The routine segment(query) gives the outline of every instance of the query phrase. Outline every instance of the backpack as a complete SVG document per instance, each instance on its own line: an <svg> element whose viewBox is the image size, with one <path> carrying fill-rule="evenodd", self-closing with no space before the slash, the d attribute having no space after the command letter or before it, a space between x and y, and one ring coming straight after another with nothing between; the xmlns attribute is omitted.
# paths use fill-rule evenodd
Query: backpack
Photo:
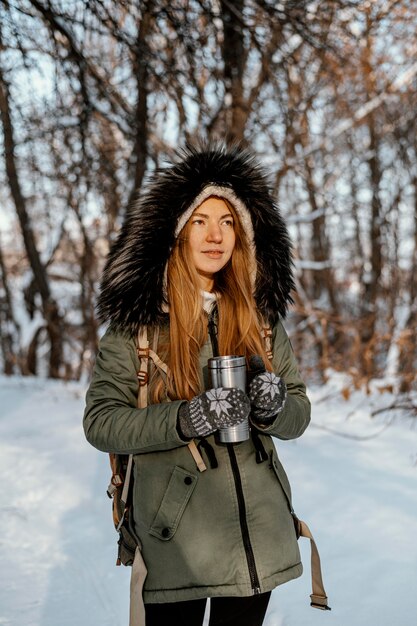
<svg viewBox="0 0 417 626"><path fill-rule="evenodd" d="M146 567L141 556L141 545L133 530L131 520L131 504L133 455L125 455L109 453L112 474L107 493L112 500L113 522L116 530L119 534L116 565L132 566L130 620L130 626L141 626L145 624L145 615L142 597L143 584L146 577ZM163 376L167 376L168 368L157 355L159 328L154 329L152 348L149 347L147 327L140 327L137 339L137 354L141 365L137 375L139 383L138 392L138 408L143 408L147 406L147 389L149 378L150 360ZM311 607L323 610L330 610L322 578L320 558L316 544L309 528L306 523L298 519L292 510L293 519L297 538L304 537L310 539L311 547L311 568L312 582ZM207 468L193 439L188 445L190 451L200 472L204 472ZM268 325L262 331L268 358L272 361L272 331Z"/></svg>

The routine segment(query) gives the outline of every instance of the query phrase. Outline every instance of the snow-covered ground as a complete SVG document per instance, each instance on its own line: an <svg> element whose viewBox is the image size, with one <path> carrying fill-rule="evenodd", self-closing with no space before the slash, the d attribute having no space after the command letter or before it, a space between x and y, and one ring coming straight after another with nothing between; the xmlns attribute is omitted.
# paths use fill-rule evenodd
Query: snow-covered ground
<svg viewBox="0 0 417 626"><path fill-rule="evenodd" d="M304 576L274 591L264 626L414 626L417 622L417 420L388 412L370 418L373 409L390 405L392 398L375 390L369 397L356 391L346 402L339 391L344 382L334 375L328 385L309 391L313 404L313 423L301 440L276 443L292 484L295 510L310 526L320 550L324 579L332 611L324 612L310 608L310 551L308 539L300 539L305 571ZM115 567L116 537L111 521L110 502L105 493L109 477L108 458L86 444L81 427L85 387L81 384L56 382L44 380L0 377L0 460L1 482L0 521L0 626L128 626L129 568Z"/></svg>

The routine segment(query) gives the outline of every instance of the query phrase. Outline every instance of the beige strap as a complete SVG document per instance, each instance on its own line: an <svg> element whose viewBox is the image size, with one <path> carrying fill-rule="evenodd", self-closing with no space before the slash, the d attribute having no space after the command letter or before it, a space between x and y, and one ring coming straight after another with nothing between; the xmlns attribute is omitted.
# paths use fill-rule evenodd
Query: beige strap
<svg viewBox="0 0 417 626"><path fill-rule="evenodd" d="M193 457L199 471L203 472L207 470L207 468L201 455L194 441L195 440L193 440L189 442L188 447Z"/></svg>
<svg viewBox="0 0 417 626"><path fill-rule="evenodd" d="M128 494L133 461L133 456L134 455L130 454L128 460L127 468L126 469L125 480L123 486L121 497L121 500L124 505L127 501L127 498Z"/></svg>
<svg viewBox="0 0 417 626"><path fill-rule="evenodd" d="M145 408L147 405L147 396L148 374L148 365L149 343L147 337L147 327L144 326L139 329L138 336L138 355L140 362L140 367L137 374L139 383L138 402L138 408Z"/></svg>
<svg viewBox="0 0 417 626"><path fill-rule="evenodd" d="M161 370L167 375L168 373L168 366L164 363L162 361L155 352L151 349L149 349L149 355L156 366Z"/></svg>
<svg viewBox="0 0 417 626"><path fill-rule="evenodd" d="M160 327L158 326L156 326L154 330L152 346L152 349L156 354L158 349L158 344L160 331Z"/></svg>
<svg viewBox="0 0 417 626"><path fill-rule="evenodd" d="M122 491L120 505L121 503L121 514L119 522L116 530L119 531L122 525L124 520L124 516L131 478L133 463L133 456L134 455L130 454L128 460L123 487Z"/></svg>
<svg viewBox="0 0 417 626"><path fill-rule="evenodd" d="M147 335L147 326L144 326L139 329L138 336L138 346L137 351L140 362L140 368L137 375L139 382L138 407L143 408L147 406L147 387L149 378L148 371L148 361L150 357L157 368L168 376L168 367L159 357L156 353L159 331L159 327L154 330L153 350L149 348L149 343ZM188 446L198 469L201 472L205 471L207 468L201 455L194 441L191 441Z"/></svg>
<svg viewBox="0 0 417 626"><path fill-rule="evenodd" d="M142 556L140 548L136 547L134 559L131 572L130 591L130 611L129 626L145 626L145 609L143 599L143 586L147 573L147 569Z"/></svg>
<svg viewBox="0 0 417 626"><path fill-rule="evenodd" d="M267 356L270 361L272 361L273 356L272 347L272 332L271 328L269 324L265 322L265 326L263 326L262 330L262 334L264 341L265 349Z"/></svg>
<svg viewBox="0 0 417 626"><path fill-rule="evenodd" d="M310 539L311 547L311 569L312 583L311 606L314 608L318 608L322 610L332 610L328 605L328 599L324 587L322 578L321 565L319 553L314 539L309 528L305 522L298 520L300 536Z"/></svg>

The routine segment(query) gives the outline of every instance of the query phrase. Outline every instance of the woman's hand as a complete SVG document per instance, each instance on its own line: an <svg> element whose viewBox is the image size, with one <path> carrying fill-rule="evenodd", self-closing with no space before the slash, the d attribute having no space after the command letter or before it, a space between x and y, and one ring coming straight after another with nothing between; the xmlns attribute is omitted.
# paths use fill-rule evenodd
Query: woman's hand
<svg viewBox="0 0 417 626"><path fill-rule="evenodd" d="M214 432L220 428L225 428L239 424L243 422L248 418L250 411L250 401L246 395L242 390L235 388L226 388L221 387L208 390L181 405L178 414L179 428L182 435L189 438L200 437L204 437Z"/></svg>
<svg viewBox="0 0 417 626"><path fill-rule="evenodd" d="M256 422L262 425L271 425L279 413L283 410L287 396L287 388L283 379L277 376L272 372L267 372L263 366L264 372L258 362L261 358L256 356L251 359L250 368L258 372L249 384L249 396L251 405L252 417Z"/></svg>

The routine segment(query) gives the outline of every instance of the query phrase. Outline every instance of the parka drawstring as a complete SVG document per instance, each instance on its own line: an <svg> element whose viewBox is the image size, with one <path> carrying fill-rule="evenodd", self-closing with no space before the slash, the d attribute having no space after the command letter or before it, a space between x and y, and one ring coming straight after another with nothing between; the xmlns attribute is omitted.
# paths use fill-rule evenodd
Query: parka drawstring
<svg viewBox="0 0 417 626"><path fill-rule="evenodd" d="M259 464L263 462L268 460L268 455L257 431L253 427L251 430L251 434L254 445L256 452L256 463Z"/></svg>
<svg viewBox="0 0 417 626"><path fill-rule="evenodd" d="M201 438L197 445L198 451L199 449L200 453L202 448L205 452L207 457L210 464L211 469L215 469L218 468L218 463L216 455L213 447L205 438Z"/></svg>

